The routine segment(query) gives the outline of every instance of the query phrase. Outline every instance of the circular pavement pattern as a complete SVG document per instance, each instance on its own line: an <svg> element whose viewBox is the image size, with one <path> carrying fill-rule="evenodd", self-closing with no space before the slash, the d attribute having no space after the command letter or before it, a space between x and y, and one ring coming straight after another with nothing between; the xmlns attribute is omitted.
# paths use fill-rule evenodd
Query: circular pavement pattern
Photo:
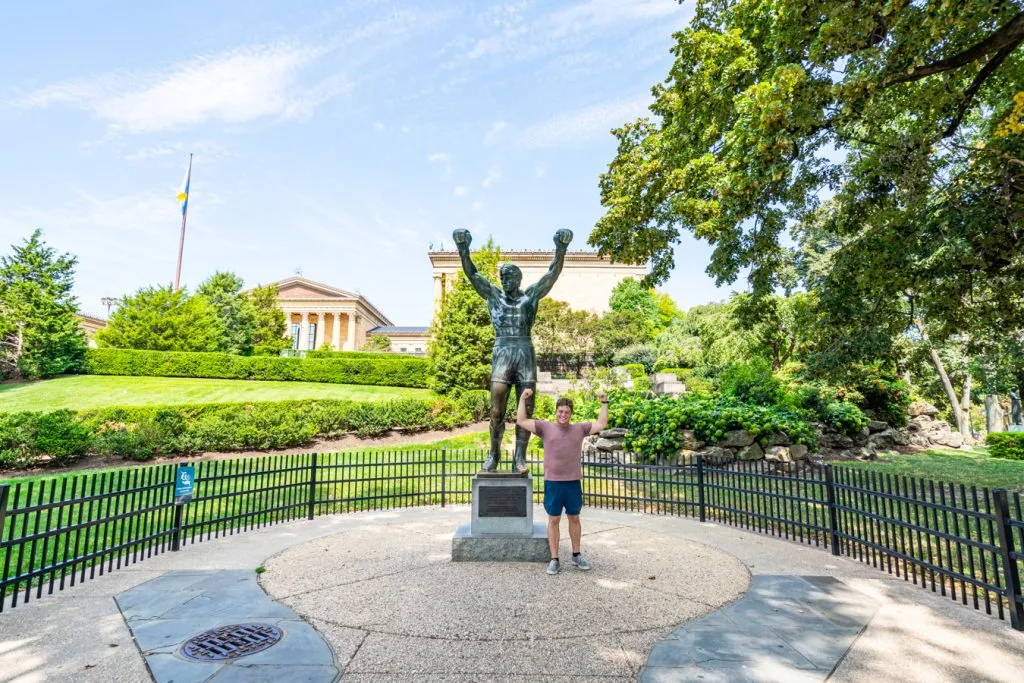
<svg viewBox="0 0 1024 683"><path fill-rule="evenodd" d="M564 560L560 575L547 576L544 564L451 562L452 527L448 521L383 524L379 522L290 548L269 560L259 582L270 595L314 624L333 648L345 681L441 680L448 681L508 680L539 676L547 680L634 680L656 641L668 635L680 623L696 619L738 598L749 587L749 572L737 559L719 550L657 533L589 521L583 516L583 551L594 568L587 573L573 568ZM569 555L567 530L563 521L561 554Z"/></svg>

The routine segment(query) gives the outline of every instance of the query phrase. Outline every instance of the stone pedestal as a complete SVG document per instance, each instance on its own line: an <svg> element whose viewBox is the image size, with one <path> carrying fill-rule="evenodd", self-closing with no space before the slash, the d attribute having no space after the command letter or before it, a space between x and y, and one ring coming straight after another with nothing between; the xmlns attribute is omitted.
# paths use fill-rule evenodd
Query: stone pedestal
<svg viewBox="0 0 1024 683"><path fill-rule="evenodd" d="M533 477L511 473L504 474L483 473L473 477L471 523L460 525L453 538L452 561L533 561L544 562L550 558L545 524L533 524Z"/></svg>

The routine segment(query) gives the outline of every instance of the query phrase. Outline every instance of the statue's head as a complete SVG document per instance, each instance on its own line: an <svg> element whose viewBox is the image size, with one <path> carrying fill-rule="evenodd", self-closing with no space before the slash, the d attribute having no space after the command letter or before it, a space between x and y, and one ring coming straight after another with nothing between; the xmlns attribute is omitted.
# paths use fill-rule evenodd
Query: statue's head
<svg viewBox="0 0 1024 683"><path fill-rule="evenodd" d="M522 275L520 268L513 264L505 262L499 268L499 275L503 289L506 294L511 296L517 292L521 283Z"/></svg>

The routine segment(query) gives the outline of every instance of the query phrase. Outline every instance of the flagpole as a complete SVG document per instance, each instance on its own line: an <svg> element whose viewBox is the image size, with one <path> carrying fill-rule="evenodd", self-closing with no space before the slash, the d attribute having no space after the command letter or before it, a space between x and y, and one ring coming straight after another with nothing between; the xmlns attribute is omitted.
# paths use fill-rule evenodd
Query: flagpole
<svg viewBox="0 0 1024 683"><path fill-rule="evenodd" d="M183 247L185 235L187 212L187 198L182 213L181 229L177 262L174 286L174 291L177 292L180 288L180 277L183 252ZM190 157L187 177L190 183L190 177L193 153L190 153Z"/></svg>

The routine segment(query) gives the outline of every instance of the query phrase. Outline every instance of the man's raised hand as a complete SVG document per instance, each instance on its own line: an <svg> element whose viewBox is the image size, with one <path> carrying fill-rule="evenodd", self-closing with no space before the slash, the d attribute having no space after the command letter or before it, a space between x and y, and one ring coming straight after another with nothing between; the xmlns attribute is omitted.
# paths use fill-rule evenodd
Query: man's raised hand
<svg viewBox="0 0 1024 683"><path fill-rule="evenodd" d="M599 390L595 392L595 394L599 401L604 402L608 401L607 394L603 391Z"/></svg>
<svg viewBox="0 0 1024 683"><path fill-rule="evenodd" d="M522 399L527 399L531 396L532 396L534 392L533 389L529 388L525 388L522 393L521 398Z"/></svg>
<svg viewBox="0 0 1024 683"><path fill-rule="evenodd" d="M468 230L464 229L455 229L452 235L456 246L460 249L468 248L471 243L472 238Z"/></svg>

